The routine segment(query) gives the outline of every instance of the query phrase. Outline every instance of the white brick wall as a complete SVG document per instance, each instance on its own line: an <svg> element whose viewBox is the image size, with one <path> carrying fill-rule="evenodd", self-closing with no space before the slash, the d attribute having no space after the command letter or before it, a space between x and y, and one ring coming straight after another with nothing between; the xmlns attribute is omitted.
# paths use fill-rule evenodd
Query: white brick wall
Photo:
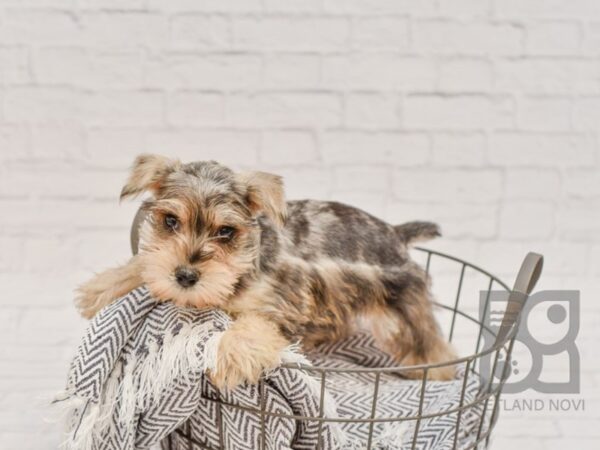
<svg viewBox="0 0 600 450"><path fill-rule="evenodd" d="M430 219L440 221L446 237L431 245L469 258L511 281L526 250L537 250L547 257L541 288L581 288L583 317L579 345L582 356L582 393L587 411L557 414L509 412L502 414L493 449L599 448L600 382L597 347L600 342L600 304L594 297L600 287L600 2L587 0L0 0L0 394L0 450L56 448L59 438L55 425L44 423L39 397L60 389L71 354L85 325L72 308L72 289L93 272L128 258L128 226L136 205L116 202L127 166L139 151L155 151L189 160L212 158L237 167L268 169L285 175L290 196L335 199L353 203L389 220Z"/></svg>

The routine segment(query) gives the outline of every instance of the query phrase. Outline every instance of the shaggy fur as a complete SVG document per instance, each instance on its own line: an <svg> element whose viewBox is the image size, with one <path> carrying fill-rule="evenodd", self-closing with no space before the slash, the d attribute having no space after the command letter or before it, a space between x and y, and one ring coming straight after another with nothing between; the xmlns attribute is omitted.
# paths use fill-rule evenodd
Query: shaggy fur
<svg viewBox="0 0 600 450"><path fill-rule="evenodd" d="M91 317L101 308L144 282L156 298L185 306L222 308L237 320L220 342L218 363L212 376L217 386L232 388L245 381L256 382L262 372L276 366L285 347L300 339L306 350L320 343L342 338L359 329L369 329L383 348L406 365L437 363L453 358L454 353L441 335L433 314L426 272L409 258L408 244L439 235L437 225L426 222L412 222L397 226L389 225L365 212L339 203L305 200L286 203L281 177L260 172L238 174L215 162L182 163L156 155L142 155L136 159L130 177L122 191L122 199L148 190L154 197L142 205L148 216L141 229L140 252L124 266L101 273L80 288L77 303L83 316ZM429 370L432 379L450 379L455 374L452 367ZM423 376L419 371L408 376Z"/></svg>

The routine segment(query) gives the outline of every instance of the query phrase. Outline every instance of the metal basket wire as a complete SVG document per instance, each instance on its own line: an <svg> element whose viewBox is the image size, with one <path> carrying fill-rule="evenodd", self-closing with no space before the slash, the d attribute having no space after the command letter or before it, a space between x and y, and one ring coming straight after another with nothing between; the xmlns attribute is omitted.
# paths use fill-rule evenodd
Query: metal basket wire
<svg viewBox="0 0 600 450"><path fill-rule="evenodd" d="M226 403L218 399L210 399L217 407L219 430L219 449L225 449L222 424L222 408L232 408L256 415L260 420L261 433L260 448L265 450L267 441L265 419L272 417L292 419L298 421L318 421L318 441L321 446L321 431L325 423L339 423L348 422L368 424L368 436L365 448L371 449L375 425L387 422L415 422L411 446L415 450L421 422L425 419L444 416L454 417L453 448L473 449L486 448L489 444L492 431L498 419L499 399L510 372L510 365L501 363L509 360L519 325L519 314L541 273L543 258L539 255L530 252L524 260L512 290L503 281L480 267L453 256L427 249L417 248L425 258L425 266L429 275L432 262L437 259L443 259L461 268L453 303L449 305L436 302L437 306L451 313L451 322L448 337L449 341L454 340L457 318L464 318L476 327L476 340L473 354L448 362L432 365L348 369L286 364L290 370L303 370L313 374L320 379L319 415L314 417L284 414L270 411L266 407L264 382L260 383L260 409ZM331 418L323 415L327 376L336 372L359 372L373 374L371 415L367 418ZM420 395L417 413L411 416L393 417L376 417L378 395L382 374L397 374L417 370L422 371L423 376L420 386ZM425 413L423 408L428 382L427 374L433 367L452 366L462 367L462 386L460 402L457 407L441 411ZM485 300L483 313L478 317L462 308L464 275L471 271L483 277L485 284L482 289ZM494 330L480 318L484 316L490 305L490 294L494 289L507 292L508 299L501 326ZM168 444L162 448L171 448L171 439L178 438L179 445L183 441L188 450L213 449L193 439L189 424L185 424L167 438ZM467 445L459 439L463 414L470 409L476 413L477 421ZM473 401L465 401L465 389L470 375L476 375L481 381L478 392ZM491 369L489 377L480 373L483 358L487 358ZM491 337L492 345L482 348L485 332Z"/></svg>

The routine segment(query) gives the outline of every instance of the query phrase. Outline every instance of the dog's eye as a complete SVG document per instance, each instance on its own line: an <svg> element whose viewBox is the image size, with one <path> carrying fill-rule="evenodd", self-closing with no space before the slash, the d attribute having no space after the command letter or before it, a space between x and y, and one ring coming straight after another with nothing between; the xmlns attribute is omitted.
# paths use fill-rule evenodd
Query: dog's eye
<svg viewBox="0 0 600 450"><path fill-rule="evenodd" d="M178 229L179 223L177 218L173 215L166 215L164 219L165 226L169 229L174 231Z"/></svg>
<svg viewBox="0 0 600 450"><path fill-rule="evenodd" d="M218 237L224 240L228 240L232 239L234 235L236 230L232 227L228 226L223 226L218 229L217 233L217 237Z"/></svg>

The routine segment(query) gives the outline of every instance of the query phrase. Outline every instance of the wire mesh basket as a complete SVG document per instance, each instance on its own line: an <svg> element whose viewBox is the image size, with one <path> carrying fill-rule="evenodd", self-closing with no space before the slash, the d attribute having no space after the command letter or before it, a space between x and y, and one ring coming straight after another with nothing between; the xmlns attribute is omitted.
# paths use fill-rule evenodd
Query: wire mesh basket
<svg viewBox="0 0 600 450"><path fill-rule="evenodd" d="M428 275L437 264L440 272L442 294L434 294L437 299L446 299L435 302L440 312L446 313L444 330L450 342L467 356L441 364L429 365L385 367L366 367L350 369L290 364L286 365L287 369L306 371L314 375L320 384L319 414L311 417L270 411L263 399L256 408L226 403L221 398L209 399L217 409L219 427L218 446L210 446L195 439L189 422L184 424L163 441L163 449L226 449L221 414L228 409L255 415L260 424L259 449L267 448L268 432L264 422L270 418L285 418L300 422L305 421L318 422L319 435L317 448L321 448L320 434L325 424L335 423L339 425L359 424L369 431L360 448L374 449L374 437L377 427L383 424L410 423L410 435L404 437L398 448L431 448L427 439L421 439L420 433L424 420L443 419L445 424L451 423L451 437L443 448L480 449L489 446L491 434L498 418L500 396L510 372L510 359L514 341L518 330L520 311L540 276L543 260L540 255L529 253L524 260L512 290L501 280L484 269L456 257L432 250L417 248ZM341 372L372 376L372 392L369 417L329 417L323 412L328 379ZM414 382L418 384L418 403L413 413L381 416L377 415L377 404L383 377L387 375L401 376L404 372L416 370L422 373L422 379ZM453 365L459 374L460 398L454 407L436 411L425 410L424 405L430 382L427 375L432 368ZM491 292L504 291L507 300L501 316L500 326L493 327L483 319L490 310ZM475 394L468 398L465 394L468 381L474 377L478 380L479 386ZM264 398L264 380L259 384L260 400ZM469 414L469 431L465 431L464 417ZM471 294L468 294L467 285L471 285ZM437 276L432 276L434 287ZM447 287L454 284L454 290ZM470 334L464 332L470 327Z"/></svg>

